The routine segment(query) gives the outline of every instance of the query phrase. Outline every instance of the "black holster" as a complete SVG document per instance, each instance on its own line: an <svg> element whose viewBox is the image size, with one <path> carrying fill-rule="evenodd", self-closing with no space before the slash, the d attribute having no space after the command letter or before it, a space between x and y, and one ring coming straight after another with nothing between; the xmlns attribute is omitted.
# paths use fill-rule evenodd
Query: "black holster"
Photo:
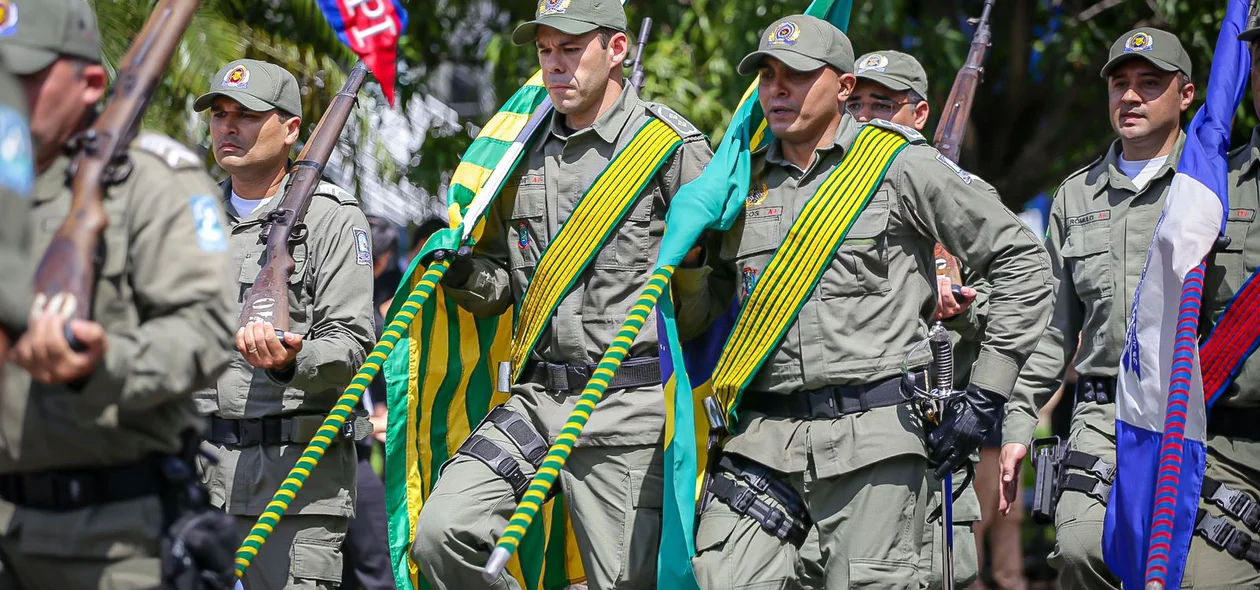
<svg viewBox="0 0 1260 590"><path fill-rule="evenodd" d="M168 486L162 496L165 530L161 543L161 559L163 588L174 590L220 590L233 588L236 580L234 558L236 546L236 535L234 523L231 517L210 505L208 494L201 485L196 468L196 457L200 451L200 436L190 432L184 438L185 442L179 455L162 458L161 470Z"/></svg>
<svg viewBox="0 0 1260 590"><path fill-rule="evenodd" d="M1064 457L1068 447L1067 441L1060 441L1058 436L1033 440L1033 456L1032 461L1035 468L1035 481L1031 514L1032 518L1039 523L1052 524L1059 493L1059 489L1064 461Z"/></svg>

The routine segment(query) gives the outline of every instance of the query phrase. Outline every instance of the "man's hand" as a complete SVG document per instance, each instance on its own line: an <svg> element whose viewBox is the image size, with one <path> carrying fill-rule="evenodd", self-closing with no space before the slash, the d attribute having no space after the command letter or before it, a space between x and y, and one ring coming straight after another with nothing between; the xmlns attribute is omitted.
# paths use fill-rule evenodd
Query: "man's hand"
<svg viewBox="0 0 1260 590"><path fill-rule="evenodd" d="M386 443L386 437L388 421L388 411L385 404L376 404L374 414L370 417L370 421L373 426L373 435L375 439L382 443Z"/></svg>
<svg viewBox="0 0 1260 590"><path fill-rule="evenodd" d="M1000 471L1000 482L999 509L1004 516L1009 514L1010 509L1017 500L1017 493L1021 467L1028 451L1028 447L1018 443L1008 443L1002 447L999 459Z"/></svg>
<svg viewBox="0 0 1260 590"><path fill-rule="evenodd" d="M28 329L10 353L11 360L26 369L36 381L51 384L71 383L84 379L97 368L107 349L107 338L103 328L99 323L75 319L70 321L69 329L72 334L86 349L80 353L72 350L66 338L66 322L60 314L44 312L31 317Z"/></svg>
<svg viewBox="0 0 1260 590"><path fill-rule="evenodd" d="M934 318L940 320L951 318L965 312L975 300L977 293L975 289L964 286L957 286L960 297L956 297L951 279L947 276L938 276L938 302Z"/></svg>
<svg viewBox="0 0 1260 590"><path fill-rule="evenodd" d="M280 371L287 369L292 365L297 354L302 349L303 337L290 332L285 332L283 344L277 336L274 326L268 322L251 322L245 327L238 330L236 337L236 347L250 365L259 368Z"/></svg>

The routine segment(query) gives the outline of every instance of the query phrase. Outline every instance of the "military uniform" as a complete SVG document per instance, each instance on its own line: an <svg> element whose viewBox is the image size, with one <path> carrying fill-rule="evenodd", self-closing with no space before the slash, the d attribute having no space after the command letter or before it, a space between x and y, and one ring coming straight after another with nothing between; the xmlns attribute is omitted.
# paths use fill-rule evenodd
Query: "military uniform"
<svg viewBox="0 0 1260 590"><path fill-rule="evenodd" d="M31 281L13 279L32 276L28 242L29 238L30 193L33 187L33 154L25 105L16 80L0 59L0 145L13 145L0 153L0 276L11 277L0 285L0 338L7 338L12 343L26 324L31 294Z"/></svg>
<svg viewBox="0 0 1260 590"><path fill-rule="evenodd" d="M292 367L287 372L252 367L239 352L233 354L228 369L213 388L195 393L198 409L212 417L206 439L217 463L202 462L203 480L209 489L212 503L235 518L240 540L248 534L374 345L369 227L355 197L330 183L319 183L303 221L309 231L305 240L291 248L296 265L289 279L289 330L305 337ZM335 588L341 582L342 566L341 546L354 511L357 467L356 449L351 440L334 440L246 572L244 583L251 588ZM198 99L197 108L207 107L214 96L222 95L241 100L245 108L301 112L292 75L275 65L240 59L225 66L212 81L212 90ZM231 178L223 183L219 194L228 216L233 274L229 280L237 312L264 264L266 244L260 237L267 215L282 202L281 190L247 216L240 217L231 204ZM227 91L221 82L240 66L247 70L249 96ZM274 105L251 102L270 99ZM279 186L288 187L289 176Z"/></svg>
<svg viewBox="0 0 1260 590"><path fill-rule="evenodd" d="M933 245L938 239L993 282L1003 304L990 306L988 337L973 369L972 383L1005 396L1051 304L1048 263L1034 236L988 192L979 188L966 173L947 163L913 130L878 120L869 123L903 134L911 143L898 155L790 327L745 391L737 423L723 453L770 469L799 496L818 535L825 562L826 587L920 587L919 562L926 512L927 460L924 426L909 404L899 403L824 419L783 418L779 404L818 393L849 392L859 399L890 384L897 395L903 366L922 368L929 362L925 348L907 358L908 351L924 339L936 301ZM829 144L821 146L805 171L787 162L778 139L753 157L753 190L745 214L723 237L717 256L730 274L738 268L745 288L736 290L742 302L804 206L851 149L861 126L846 114ZM799 587L793 571L797 555L795 544L766 533L759 522L736 512L726 501L709 501L700 516L693 566L703 588ZM774 47L775 31L800 31L790 51L843 71L852 71L853 57L825 62L822 54L848 42L839 31L819 20L796 15L767 28L760 55L781 57ZM680 299L708 296L713 302L729 300L730 292L713 280L704 293L689 289ZM758 495L766 504L783 507L769 495ZM728 471L712 477L735 480ZM977 234L973 219L984 218Z"/></svg>
<svg viewBox="0 0 1260 590"><path fill-rule="evenodd" d="M1141 190L1119 169L1120 143L1116 141L1102 158L1066 179L1056 192L1046 242L1059 279L1054 315L1018 381L1004 424L1003 442L1028 445L1037 423L1037 412L1058 389L1071 358L1078 377L1068 448L1102 460L1097 473L1073 467L1068 471L1098 484L1092 491L1064 488L1055 508L1056 548L1050 557L1064 588L1120 588L1120 581L1109 571L1103 559L1102 542L1107 497L1112 479L1106 466L1115 466L1115 381L1125 340L1126 320L1180 156L1184 136ZM1243 252L1249 221L1244 203L1255 186L1247 183L1250 153L1244 149L1231 157L1231 209L1241 207L1226 228L1234 242L1211 263L1204 299L1204 317L1218 318L1221 306L1245 278L1244 269L1255 268ZM1202 537L1194 537L1182 588L1231 588L1255 586L1260 580L1255 567L1206 546ZM1212 434L1224 420L1210 418L1207 476L1256 496L1256 448L1247 441ZM1145 27L1128 33L1113 45L1109 66L1135 53L1124 51L1126 41L1144 33L1154 38L1157 53L1137 55L1168 71L1179 69L1189 75L1190 63L1174 35ZM1256 365L1252 360L1212 415L1257 405L1246 396L1247 368Z"/></svg>
<svg viewBox="0 0 1260 590"><path fill-rule="evenodd" d="M170 523L171 489L157 465L157 457L178 454L204 422L195 409L189 393L211 382L226 365L231 334L229 293L222 286L227 273L226 232L212 184L194 153L167 137L142 132L128 152L132 169L123 181L106 187L103 203L109 221L102 234L91 318L103 326L108 339L106 353L91 375L72 385L49 385L35 382L17 365L6 365L0 411L0 552L5 558L5 575L0 585L30 588L150 588L159 584L159 542ZM99 61L99 40L90 6L76 0L23 1L17 33L0 40L0 49L18 75L35 75L62 55ZM38 175L33 193L30 223L32 254L41 256L70 210L72 195L66 174L71 160L63 154Z"/></svg>
<svg viewBox="0 0 1260 590"><path fill-rule="evenodd" d="M537 367L588 367L605 352L653 270L669 201L681 186L698 176L712 155L704 136L674 111L641 100L634 89L628 87L588 129L568 130L561 115L553 115L488 213L485 234L474 250L467 276L446 283L448 293L476 315L494 316L520 303L541 258L592 183L649 119L657 118L675 130L684 140L640 193L627 214L556 309L533 350L528 366L505 406L525 418L545 441L552 443L580 395L582 384L545 382L532 370ZM586 426L559 479L572 520L590 588L654 588L663 491L663 394L659 375L630 387L611 387ZM420 515L412 555L428 579L440 588L487 588L480 575L495 541L517 505L512 486L475 458L461 452L446 464ZM534 25L554 26L571 34L583 34L601 24L624 32L626 17L617 3L570 4L560 21L544 16L519 28L518 43L532 40ZM656 326L649 320L629 351L634 362L651 364L658 355ZM510 453L530 476L534 469L515 445L487 422L476 430ZM505 577L488 587L515 588L515 580Z"/></svg>

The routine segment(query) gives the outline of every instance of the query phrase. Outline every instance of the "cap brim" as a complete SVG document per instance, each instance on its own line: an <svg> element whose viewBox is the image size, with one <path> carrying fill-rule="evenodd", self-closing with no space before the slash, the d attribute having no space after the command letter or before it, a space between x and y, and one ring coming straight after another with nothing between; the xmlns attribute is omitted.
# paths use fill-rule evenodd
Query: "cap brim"
<svg viewBox="0 0 1260 590"><path fill-rule="evenodd" d="M1260 27L1255 27L1243 31L1237 38L1239 41L1250 42L1260 37Z"/></svg>
<svg viewBox="0 0 1260 590"><path fill-rule="evenodd" d="M876 70L870 70L856 74L857 80L868 80L877 83L894 91L905 91L913 89L911 85L903 79L880 72Z"/></svg>
<svg viewBox="0 0 1260 590"><path fill-rule="evenodd" d="M596 24L571 18L563 15L552 15L524 23L515 29L512 36L512 41L519 46L535 41L537 37L537 27L542 26L550 27L570 35L583 35L600 27Z"/></svg>
<svg viewBox="0 0 1260 590"><path fill-rule="evenodd" d="M225 90L217 90L206 93L198 97L194 103L194 111L199 112L209 109L216 97L221 96L233 99L249 110L259 112L264 112L279 108L278 107L245 92L238 90L227 89Z"/></svg>
<svg viewBox="0 0 1260 590"><path fill-rule="evenodd" d="M1141 53L1126 53L1115 57L1106 63L1101 70L1100 74L1102 78L1106 79L1112 71L1127 61L1134 59L1142 59L1147 61L1162 71L1171 72L1181 71L1181 68L1175 64L1159 58Z"/></svg>
<svg viewBox="0 0 1260 590"><path fill-rule="evenodd" d="M802 72L810 72L826 66L826 62L786 49L771 49L755 51L744 58L739 64L737 70L740 75L749 75L755 73L766 58L773 58L781 62L786 66L794 70Z"/></svg>
<svg viewBox="0 0 1260 590"><path fill-rule="evenodd" d="M12 43L5 43L0 46L0 53L12 74L20 76L28 76L40 72L54 63L60 55L55 51L48 49L26 47Z"/></svg>

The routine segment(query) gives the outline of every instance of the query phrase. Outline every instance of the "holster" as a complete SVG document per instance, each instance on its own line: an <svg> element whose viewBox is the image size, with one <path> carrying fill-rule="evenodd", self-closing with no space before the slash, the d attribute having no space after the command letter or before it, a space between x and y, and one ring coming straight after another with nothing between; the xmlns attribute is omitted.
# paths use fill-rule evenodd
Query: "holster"
<svg viewBox="0 0 1260 590"><path fill-rule="evenodd" d="M1035 468L1035 482L1033 494L1032 518L1038 523L1052 524L1059 493L1065 453L1068 447L1067 441L1061 441L1059 437L1054 436L1034 440L1032 461Z"/></svg>
<svg viewBox="0 0 1260 590"><path fill-rule="evenodd" d="M234 558L236 546L236 535L234 523L231 517L211 506L207 492L202 486L196 470L196 458L200 451L201 437L191 431L185 434L183 446L179 455L165 458L160 466L168 487L162 497L165 524L160 553L163 587L175 590L217 590L233 588L236 580Z"/></svg>
<svg viewBox="0 0 1260 590"><path fill-rule="evenodd" d="M729 433L725 412L714 396L708 396L702 402L709 425L709 434L707 442L707 456L705 475L702 481L702 487L698 496L700 500L696 508L698 517L711 499L708 490L720 458L721 450L721 441ZM699 521L697 517L697 526Z"/></svg>

